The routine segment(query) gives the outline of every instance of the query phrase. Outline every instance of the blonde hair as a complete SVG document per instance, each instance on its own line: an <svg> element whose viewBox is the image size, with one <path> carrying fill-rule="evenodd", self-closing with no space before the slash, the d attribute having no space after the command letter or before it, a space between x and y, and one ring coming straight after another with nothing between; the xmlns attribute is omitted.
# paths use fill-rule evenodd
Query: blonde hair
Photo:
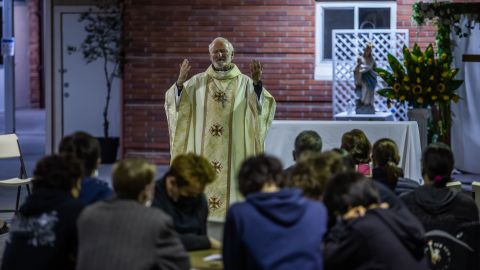
<svg viewBox="0 0 480 270"><path fill-rule="evenodd" d="M173 161L170 170L167 175L175 176L177 181L177 185L181 186L194 185L200 185L203 187L208 184L213 182L215 180L216 176L215 170L208 160L201 156L191 153L178 155Z"/></svg>
<svg viewBox="0 0 480 270"><path fill-rule="evenodd" d="M146 186L154 181L156 170L155 165L142 158L127 158L117 162L113 167L112 177L113 187L118 197L128 199L137 199L139 194L143 191Z"/></svg>

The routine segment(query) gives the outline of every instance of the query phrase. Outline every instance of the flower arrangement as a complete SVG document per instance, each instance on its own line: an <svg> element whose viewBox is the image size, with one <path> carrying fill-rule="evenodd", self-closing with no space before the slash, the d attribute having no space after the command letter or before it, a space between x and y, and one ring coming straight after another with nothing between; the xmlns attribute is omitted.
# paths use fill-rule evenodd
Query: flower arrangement
<svg viewBox="0 0 480 270"><path fill-rule="evenodd" d="M452 58L451 43L450 35L452 31L459 37L465 37L469 35L469 33L462 30L462 25L460 25L460 20L463 14L467 18L465 28L473 28L476 22L480 22L480 3L454 3L445 1L443 2L429 2L429 3L420 1L415 3L412 5L413 13L412 18L415 23L420 26L429 21L433 22L437 27L436 39L440 54L446 53L448 62L451 62Z"/></svg>
<svg viewBox="0 0 480 270"><path fill-rule="evenodd" d="M408 102L408 105L417 108L426 108L435 104L450 103L450 101L457 103L460 98L455 91L464 82L461 80L455 80L454 78L459 69L451 69L446 54L442 54L437 60L431 43L423 53L419 46L415 44L411 52L407 47L403 47L403 64L391 54L388 55L388 60L391 71L376 67L376 71L389 87L377 91L378 94L387 98L387 105L390 105L392 101L403 103Z"/></svg>

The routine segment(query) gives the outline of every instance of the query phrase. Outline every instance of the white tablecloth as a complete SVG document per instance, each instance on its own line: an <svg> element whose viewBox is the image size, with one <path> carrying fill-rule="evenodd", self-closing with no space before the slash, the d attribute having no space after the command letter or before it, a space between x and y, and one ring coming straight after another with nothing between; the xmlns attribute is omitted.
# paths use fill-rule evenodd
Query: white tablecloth
<svg viewBox="0 0 480 270"><path fill-rule="evenodd" d="M421 178L421 150L418 127L416 122L408 121L403 122L383 121L301 121L275 120L272 124L266 139L265 146L265 152L280 158L285 168L294 163L292 153L296 136L302 131L307 130L314 130L321 136L323 144L323 151L329 150L333 148L340 147L342 135L346 132L356 128L364 131L372 144L379 139L384 138L389 138L395 141L399 149L401 159L399 164L404 170L404 177L419 181Z"/></svg>

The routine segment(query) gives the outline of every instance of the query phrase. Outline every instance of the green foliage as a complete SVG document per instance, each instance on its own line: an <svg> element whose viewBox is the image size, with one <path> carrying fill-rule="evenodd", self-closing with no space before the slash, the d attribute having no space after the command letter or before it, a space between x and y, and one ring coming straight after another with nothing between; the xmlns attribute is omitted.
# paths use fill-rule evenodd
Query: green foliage
<svg viewBox="0 0 480 270"><path fill-rule="evenodd" d="M437 60L431 43L423 52L416 43L410 51L407 47L403 47L404 60L403 64L391 54L388 55L388 62L390 66L391 72L385 69L377 68L375 70L378 74L386 83L390 87L377 91L378 94L387 98L388 105L393 101L402 103L407 102L411 106L418 108L423 108L439 103L448 103L451 101L458 102L460 97L456 94L456 90L464 81L453 79L459 69L451 69L450 65L447 61L447 57L444 53Z"/></svg>

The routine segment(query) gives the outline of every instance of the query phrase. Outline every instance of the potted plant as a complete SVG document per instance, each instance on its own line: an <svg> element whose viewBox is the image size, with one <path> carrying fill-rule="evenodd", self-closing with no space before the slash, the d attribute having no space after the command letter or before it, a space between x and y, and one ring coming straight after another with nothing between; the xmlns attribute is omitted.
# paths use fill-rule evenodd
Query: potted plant
<svg viewBox="0 0 480 270"><path fill-rule="evenodd" d="M403 48L404 59L403 64L391 54L388 55L389 70L379 68L375 69L378 74L386 83L388 87L378 91L378 94L387 98L387 106L393 102L406 103L413 109L419 109L432 110L433 119L431 123L429 133L430 133L429 140L448 142L451 124L450 102L458 102L460 98L456 91L464 81L454 79L459 69L452 69L445 53L443 53L436 59L432 43L423 52L416 43L411 51L406 47Z"/></svg>
<svg viewBox="0 0 480 270"><path fill-rule="evenodd" d="M103 121L103 137L98 138L102 149L102 163L113 163L116 159L116 155L119 142L119 137L110 137L109 131L110 125L108 112L110 103L113 81L117 78L121 77L124 60L123 50L125 43L122 33L122 15L123 7L120 0L97 0L95 4L95 9L90 9L80 15L79 22L84 22L86 35L83 41L80 45L79 50L88 64L97 61L102 61L103 67L102 72L105 78L106 84L106 97L102 115ZM77 51L77 48L73 46L68 46L69 53Z"/></svg>

